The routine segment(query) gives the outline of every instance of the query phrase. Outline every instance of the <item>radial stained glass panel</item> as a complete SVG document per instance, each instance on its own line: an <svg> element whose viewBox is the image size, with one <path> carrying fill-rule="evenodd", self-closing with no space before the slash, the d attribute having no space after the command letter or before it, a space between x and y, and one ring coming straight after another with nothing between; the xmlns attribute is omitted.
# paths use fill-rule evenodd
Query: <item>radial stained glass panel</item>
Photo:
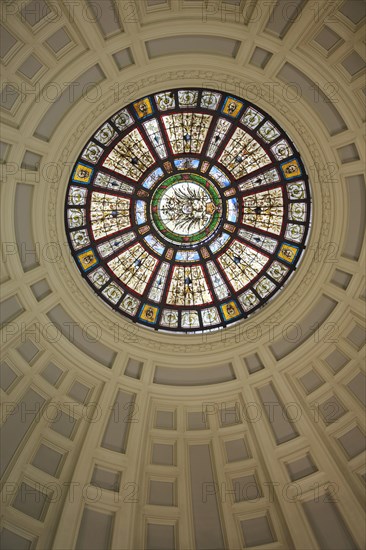
<svg viewBox="0 0 366 550"><path fill-rule="evenodd" d="M311 192L306 171L295 145L276 121L259 108L244 99L213 90L185 88L163 91L137 100L127 106L123 106L90 135L71 172L65 199L65 225L71 252L82 275L102 300L120 314L150 329L179 332L211 331L246 318L281 290L297 266L306 246L311 220Z"/></svg>

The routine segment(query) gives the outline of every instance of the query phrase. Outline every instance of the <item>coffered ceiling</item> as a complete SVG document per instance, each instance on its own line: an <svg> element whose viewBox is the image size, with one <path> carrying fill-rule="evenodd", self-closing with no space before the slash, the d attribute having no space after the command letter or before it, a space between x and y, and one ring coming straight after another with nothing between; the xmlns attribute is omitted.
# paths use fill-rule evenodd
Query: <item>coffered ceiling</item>
<svg viewBox="0 0 366 550"><path fill-rule="evenodd" d="M2 327L1 390L2 404L2 532L4 549L211 549L258 547L284 549L363 548L365 543L363 512L365 473L364 449L365 235L365 20L364 3L357 0L305 1L98 0L14 0L1 3L1 115L2 271L1 319ZM277 120L301 153L312 190L312 227L306 250L295 275L283 291L249 319L211 334L163 334L121 318L92 292L72 260L64 227L64 201L71 170L84 144L103 122L122 107L146 95L183 86L209 88L246 98Z"/></svg>

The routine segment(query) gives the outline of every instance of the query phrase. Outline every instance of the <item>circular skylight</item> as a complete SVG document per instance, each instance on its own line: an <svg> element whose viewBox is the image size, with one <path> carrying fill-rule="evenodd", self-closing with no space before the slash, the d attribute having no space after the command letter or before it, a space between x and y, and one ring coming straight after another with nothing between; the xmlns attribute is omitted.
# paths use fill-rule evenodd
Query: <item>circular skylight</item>
<svg viewBox="0 0 366 550"><path fill-rule="evenodd" d="M166 91L137 100L116 113L99 128L84 147L72 171L66 196L65 217L66 229L73 256L81 273L99 296L118 312L143 325L166 331L187 332L204 331L226 326L250 315L280 290L298 263L304 249L310 222L311 197L307 176L298 151L279 125L262 110L245 100L216 91L191 89Z"/></svg>

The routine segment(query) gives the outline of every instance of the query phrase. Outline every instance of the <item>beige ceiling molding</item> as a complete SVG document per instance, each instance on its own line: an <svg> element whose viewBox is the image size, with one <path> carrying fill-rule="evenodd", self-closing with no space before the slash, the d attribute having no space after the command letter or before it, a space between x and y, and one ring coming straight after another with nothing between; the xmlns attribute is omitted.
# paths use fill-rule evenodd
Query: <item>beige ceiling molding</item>
<svg viewBox="0 0 366 550"><path fill-rule="evenodd" d="M319 242L321 247L326 247L329 239L330 230L335 238L340 226L335 227L331 215L330 203L332 191L327 181L323 181L321 186L312 184L313 201L314 205L311 236L301 270L278 299L241 325L242 329L250 323L273 326L285 318L291 321L291 314L296 306L296 317L299 318L299 306L304 312L308 306L303 296L307 289L314 291L313 281L317 279L319 270L324 278L328 276L321 262L314 262L312 256L312 243ZM63 243L66 239L63 227L63 210L64 190L73 160L90 134L91 125L97 126L116 110L115 96L110 91L109 96L104 94L100 102L76 128L74 132L68 135L67 145L55 161L58 166L64 167L60 178L49 186L49 201L44 211L48 213L49 241ZM327 167L329 157L334 162L331 152L326 156L323 152L325 145L315 141L315 136L298 117L299 104L286 104L276 97L270 97L271 90L265 87L259 82L255 84L262 93L262 97L258 104L278 119L282 126L287 129L301 151L309 173L317 171L317 167ZM62 252L62 259L49 269L56 267L56 273L60 278L60 286L66 282L67 290L64 303L70 302L69 312L75 320L82 322L83 309L94 319L98 319L105 332L115 330L115 323L121 324L122 330L131 323L121 320L112 311L108 320L107 308L98 302L84 283L80 284L80 277L68 256L66 247ZM185 342L178 336L160 334L138 327L131 329L137 338L136 347L148 347L165 353L178 351L182 353L218 351L227 346L224 340L229 339L231 349L243 346L239 324L223 332L198 336L185 335ZM190 86L207 83L215 83L221 89L230 78L230 74L195 70L191 71L182 69L177 71L168 71L138 80L137 90L127 100L131 101L148 93L177 86L180 81ZM246 81L236 76L237 84L244 86ZM262 330L262 337L268 339L268 330ZM308 304L312 303L314 296L309 295ZM130 90L128 80L122 84ZM46 229L48 224L42 224L41 229ZM80 287L85 287L85 292L80 293ZM233 343L231 335L238 341ZM78 308L77 303L82 304L82 308ZM123 107L123 101L118 106ZM69 300L71 292L73 299Z"/></svg>

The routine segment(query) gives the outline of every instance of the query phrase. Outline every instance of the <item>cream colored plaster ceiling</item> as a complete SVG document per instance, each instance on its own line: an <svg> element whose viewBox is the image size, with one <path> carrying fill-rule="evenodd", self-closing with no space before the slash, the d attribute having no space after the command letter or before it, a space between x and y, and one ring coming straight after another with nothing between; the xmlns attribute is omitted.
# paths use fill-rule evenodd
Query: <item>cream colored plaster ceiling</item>
<svg viewBox="0 0 366 550"><path fill-rule="evenodd" d="M365 20L363 3L357 0L301 1L232 0L228 1L172 0L131 1L32 0L2 2L1 64L2 248L2 430L7 443L2 460L2 515L4 548L60 549L213 549L254 547L277 548L362 548L365 544L362 509L365 472L364 449L365 231ZM71 168L90 135L119 108L144 95L179 86L210 87L251 100L275 118L298 147L309 175L313 198L312 227L307 249L297 273L282 292L249 320L212 334L178 335L158 333L125 321L94 295L79 274L68 249L63 220L65 192Z"/></svg>

